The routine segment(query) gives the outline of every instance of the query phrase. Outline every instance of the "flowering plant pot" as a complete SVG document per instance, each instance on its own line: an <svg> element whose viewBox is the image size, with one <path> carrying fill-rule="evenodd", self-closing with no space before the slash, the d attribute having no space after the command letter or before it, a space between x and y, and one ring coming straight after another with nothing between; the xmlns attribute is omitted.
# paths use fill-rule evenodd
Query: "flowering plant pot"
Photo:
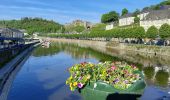
<svg viewBox="0 0 170 100"><path fill-rule="evenodd" d="M139 71L137 67L133 65L129 65L125 63L117 62L106 62L102 63L96 64L89 63L85 63L77 64L69 69L71 75L65 83L70 85L70 88L73 92L75 89L79 89L80 93L86 98L89 100L98 98L99 99L101 98L106 99L108 95L113 93L126 94L141 94L146 86L144 81L144 77L141 71Z"/></svg>

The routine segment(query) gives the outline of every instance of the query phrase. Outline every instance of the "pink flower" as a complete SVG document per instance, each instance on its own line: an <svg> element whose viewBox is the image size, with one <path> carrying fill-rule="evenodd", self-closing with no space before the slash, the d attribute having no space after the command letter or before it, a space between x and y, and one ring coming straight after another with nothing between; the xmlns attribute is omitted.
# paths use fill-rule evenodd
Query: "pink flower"
<svg viewBox="0 0 170 100"><path fill-rule="evenodd" d="M81 83L79 83L77 84L78 88L82 88L83 86L83 84Z"/></svg>
<svg viewBox="0 0 170 100"><path fill-rule="evenodd" d="M135 69L138 68L134 65L130 65Z"/></svg>
<svg viewBox="0 0 170 100"><path fill-rule="evenodd" d="M112 66L111 69L114 70L117 68L114 66Z"/></svg>

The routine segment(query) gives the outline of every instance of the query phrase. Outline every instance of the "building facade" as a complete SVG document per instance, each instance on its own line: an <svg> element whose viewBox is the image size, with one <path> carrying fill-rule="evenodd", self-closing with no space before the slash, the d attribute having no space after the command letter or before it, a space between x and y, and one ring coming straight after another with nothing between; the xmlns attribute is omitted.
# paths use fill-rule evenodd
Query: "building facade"
<svg viewBox="0 0 170 100"><path fill-rule="evenodd" d="M106 29L104 30L110 30L114 28L114 23L110 23L106 25Z"/></svg>
<svg viewBox="0 0 170 100"><path fill-rule="evenodd" d="M24 38L24 33L23 33L20 31L16 29L8 28L0 28L0 37L9 38Z"/></svg>
<svg viewBox="0 0 170 100"><path fill-rule="evenodd" d="M70 23L68 23L64 26L66 27L75 26L83 26L87 29L92 28L93 24L91 22L79 20L76 20Z"/></svg>
<svg viewBox="0 0 170 100"><path fill-rule="evenodd" d="M136 18L132 16L134 15L130 13L128 14L127 14L123 16L122 15L119 19L119 26L125 26L130 25L134 23L134 18Z"/></svg>
<svg viewBox="0 0 170 100"><path fill-rule="evenodd" d="M145 18L143 18L140 22L140 26L144 27L144 28L146 31L149 27L154 26L159 29L163 24L166 24L164 23L170 24L170 10L168 9L164 10L160 10L150 11L149 14L147 14Z"/></svg>

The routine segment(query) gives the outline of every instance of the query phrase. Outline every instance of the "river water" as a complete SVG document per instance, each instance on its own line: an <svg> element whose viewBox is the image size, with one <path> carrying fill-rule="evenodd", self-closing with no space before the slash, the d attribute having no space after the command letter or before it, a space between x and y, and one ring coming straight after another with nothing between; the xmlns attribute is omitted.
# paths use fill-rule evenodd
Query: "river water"
<svg viewBox="0 0 170 100"><path fill-rule="evenodd" d="M119 57L111 56L110 55L91 49L92 48L81 47L77 45L73 44L58 43L56 42L57 43L52 43L49 48L44 48L40 46L34 50L32 54L21 67L20 71L19 71L15 77L10 90L8 94L8 100L81 100L83 99L80 94L76 91L75 92L71 92L68 86L65 85L65 81L69 76L68 68L72 66L77 63L86 62L91 62L96 63L106 61L119 61L119 60L123 61L124 60L117 58ZM169 74L168 69L152 67L151 66L145 67L143 67L143 65L135 63L144 73L145 75L145 80L147 84L147 86L144 93L141 98L143 100L158 100L156 99L164 100L163 97L166 100L170 100L168 98L169 94L167 93L170 91L169 84ZM127 62L130 63L134 63L132 62Z"/></svg>

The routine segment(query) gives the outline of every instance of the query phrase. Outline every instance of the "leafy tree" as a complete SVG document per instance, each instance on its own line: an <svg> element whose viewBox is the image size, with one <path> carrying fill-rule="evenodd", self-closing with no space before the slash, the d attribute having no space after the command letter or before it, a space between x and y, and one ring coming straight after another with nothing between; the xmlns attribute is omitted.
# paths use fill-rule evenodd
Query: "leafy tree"
<svg viewBox="0 0 170 100"><path fill-rule="evenodd" d="M122 10L122 15L120 16L123 16L127 14L128 14L128 10L125 8L123 9Z"/></svg>
<svg viewBox="0 0 170 100"><path fill-rule="evenodd" d="M160 3L161 7L163 5L170 5L170 0L166 0Z"/></svg>
<svg viewBox="0 0 170 100"><path fill-rule="evenodd" d="M102 15L101 21L102 23L106 23L111 22L118 21L119 15L116 11L112 11L108 13Z"/></svg>
<svg viewBox="0 0 170 100"><path fill-rule="evenodd" d="M151 26L147 31L146 33L146 37L154 39L156 38L159 32L159 31L155 26Z"/></svg>
<svg viewBox="0 0 170 100"><path fill-rule="evenodd" d="M166 24L164 24L160 27L159 31L159 35L160 33L161 38L166 38L170 37L170 25Z"/></svg>
<svg viewBox="0 0 170 100"><path fill-rule="evenodd" d="M145 36L145 31L143 27L136 27L134 28L133 28L132 32L133 30L132 34L133 32L133 36L131 37L136 38L144 38Z"/></svg>
<svg viewBox="0 0 170 100"><path fill-rule="evenodd" d="M143 10L150 10L150 7L144 7Z"/></svg>
<svg viewBox="0 0 170 100"><path fill-rule="evenodd" d="M137 17L138 14L140 14L140 10L138 9L137 8L133 14L133 16Z"/></svg>
<svg viewBox="0 0 170 100"><path fill-rule="evenodd" d="M134 23L139 23L140 22L140 18L139 17L135 17L134 19Z"/></svg>

